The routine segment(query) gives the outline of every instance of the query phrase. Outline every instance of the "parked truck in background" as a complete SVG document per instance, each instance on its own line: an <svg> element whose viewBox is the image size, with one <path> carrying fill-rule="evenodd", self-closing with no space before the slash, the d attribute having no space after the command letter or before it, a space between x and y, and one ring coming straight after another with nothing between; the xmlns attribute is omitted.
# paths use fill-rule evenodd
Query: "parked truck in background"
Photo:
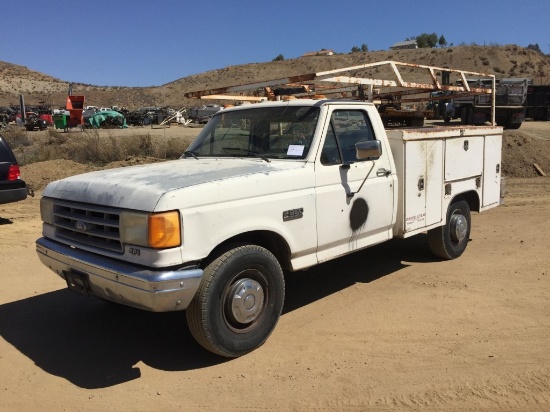
<svg viewBox="0 0 550 412"><path fill-rule="evenodd" d="M204 124L208 122L213 115L223 108L219 105L215 104L209 104L198 107L194 107L188 110L188 115L190 120L195 123Z"/></svg>
<svg viewBox="0 0 550 412"><path fill-rule="evenodd" d="M219 110L212 118L179 160L89 173L50 183L44 191L41 206L43 236L35 243L40 260L66 282L71 291L151 311L186 311L187 324L196 341L209 351L225 357L241 356L261 346L275 328L284 304L285 286L284 276L398 237L405 238L426 232L430 249L441 259L457 259L467 248L471 230L471 211L483 212L500 204L502 128L495 125L407 128L386 131L378 110L372 102L320 98L267 102Z"/></svg>
<svg viewBox="0 0 550 412"><path fill-rule="evenodd" d="M527 91L529 79L523 78L504 78L496 81L495 108L496 123L506 129L518 129L525 119L525 104L527 97ZM445 117L445 121L448 122L453 118L457 118L461 119L461 124L468 125L477 125L490 121L492 106L492 94L477 94L458 97L452 99L449 109ZM467 81L471 87L486 88L491 88L491 79L482 78L480 79L468 78ZM460 80L457 84L461 85Z"/></svg>

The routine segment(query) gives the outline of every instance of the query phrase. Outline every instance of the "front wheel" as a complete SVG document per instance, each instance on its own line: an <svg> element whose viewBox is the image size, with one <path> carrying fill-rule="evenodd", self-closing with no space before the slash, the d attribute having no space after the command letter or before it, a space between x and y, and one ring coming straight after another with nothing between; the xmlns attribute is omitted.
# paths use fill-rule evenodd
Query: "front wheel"
<svg viewBox="0 0 550 412"><path fill-rule="evenodd" d="M471 217L469 205L465 200L459 200L452 203L449 207L447 213L446 224L428 231L428 241L430 249L436 256L449 260L454 259L462 255L468 243L469 239L471 224Z"/></svg>
<svg viewBox="0 0 550 412"><path fill-rule="evenodd" d="M189 328L196 341L207 350L225 357L238 357L260 347L267 339L274 329L280 316L284 301L284 279L282 270L277 260L267 249L254 245L242 245L229 250L215 259L205 268L200 287L186 312Z"/></svg>

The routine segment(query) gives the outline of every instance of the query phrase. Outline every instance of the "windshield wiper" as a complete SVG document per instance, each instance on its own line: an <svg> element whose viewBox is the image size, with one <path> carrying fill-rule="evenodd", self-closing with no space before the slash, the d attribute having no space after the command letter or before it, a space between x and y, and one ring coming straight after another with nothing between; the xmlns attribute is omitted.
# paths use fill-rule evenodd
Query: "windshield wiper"
<svg viewBox="0 0 550 412"><path fill-rule="evenodd" d="M185 150L184 155L188 156L192 156L193 158L198 160L198 153L191 151L186 151Z"/></svg>
<svg viewBox="0 0 550 412"><path fill-rule="evenodd" d="M270 160L265 156L260 154L260 153L246 149L244 149L236 147L223 147L222 150L235 151L239 151L244 152L248 154L262 159L263 160L267 161L265 162L270 162Z"/></svg>

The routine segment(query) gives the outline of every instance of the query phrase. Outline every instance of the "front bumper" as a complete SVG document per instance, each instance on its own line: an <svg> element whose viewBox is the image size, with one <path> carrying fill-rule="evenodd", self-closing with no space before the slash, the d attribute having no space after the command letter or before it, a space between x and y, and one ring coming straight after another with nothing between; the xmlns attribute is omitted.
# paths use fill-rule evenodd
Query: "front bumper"
<svg viewBox="0 0 550 412"><path fill-rule="evenodd" d="M79 250L42 237L36 241L36 250L41 261L48 267L66 281L68 276L76 275L86 279L86 292L101 298L129 306L155 312L162 312L183 310L187 308L194 296L200 284L203 273L202 269L166 270L149 270L136 265L126 263L110 258Z"/></svg>

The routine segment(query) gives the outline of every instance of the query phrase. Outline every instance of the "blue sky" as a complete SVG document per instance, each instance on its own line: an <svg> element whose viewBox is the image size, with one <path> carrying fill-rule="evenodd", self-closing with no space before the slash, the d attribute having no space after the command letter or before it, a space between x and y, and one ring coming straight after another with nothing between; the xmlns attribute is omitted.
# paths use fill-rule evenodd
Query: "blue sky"
<svg viewBox="0 0 550 412"><path fill-rule="evenodd" d="M18 64L63 80L97 85L140 86L161 85L189 75L234 65L270 61L281 53L287 59L295 58L310 50L331 49L338 53L347 53L355 46L366 44L371 51L388 49L392 44L423 33L443 34L449 44L514 44L525 46L537 43L544 53L550 54L550 0L425 1L421 0L364 1L346 0L335 1L277 0L208 0L204 1L132 0L83 1L77 0L1 0L0 5L2 20L0 27L0 61Z"/></svg>

